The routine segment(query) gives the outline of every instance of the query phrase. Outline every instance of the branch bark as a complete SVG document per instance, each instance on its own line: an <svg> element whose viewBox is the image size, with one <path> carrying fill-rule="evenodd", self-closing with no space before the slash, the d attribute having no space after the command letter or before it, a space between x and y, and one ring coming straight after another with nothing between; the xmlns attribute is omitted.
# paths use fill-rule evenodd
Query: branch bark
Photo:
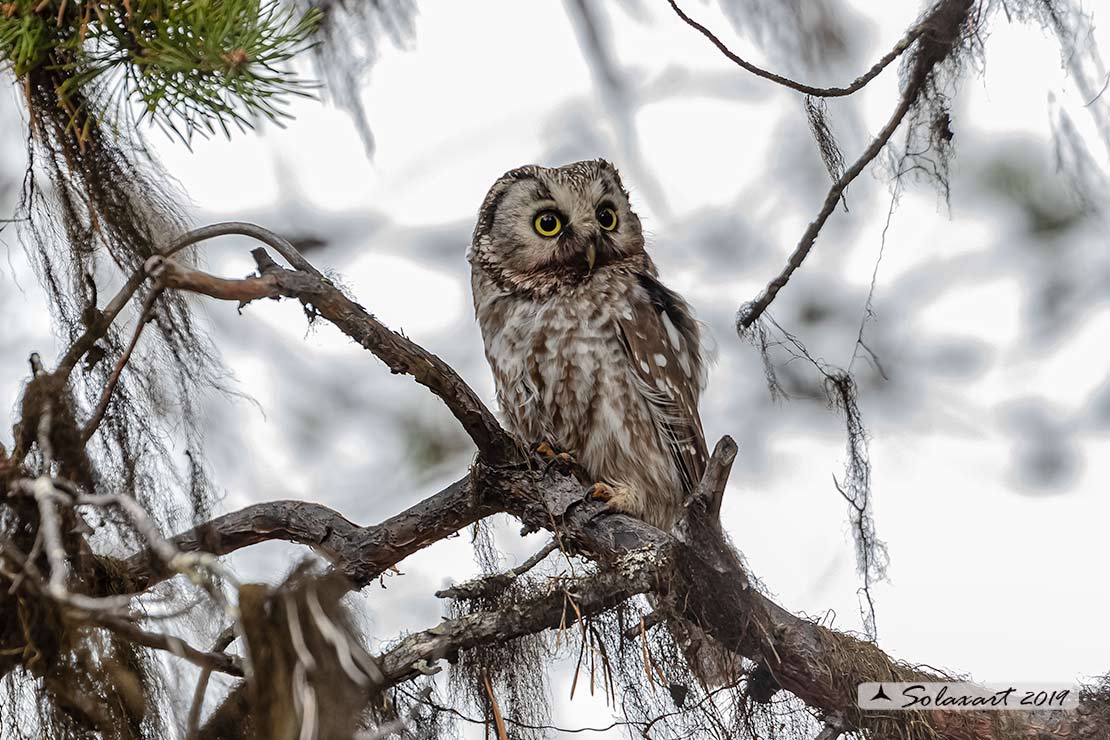
<svg viewBox="0 0 1110 740"><path fill-rule="evenodd" d="M550 530L568 547L608 566L594 579L577 583L572 593L582 614L597 614L633 595L650 590L665 594L671 603L686 604L684 616L726 646L768 668L780 686L820 712L843 717L848 726L879 733L905 721L927 724L941 739L962 740L1105 737L1085 728L1099 721L1092 711L1064 716L1008 713L929 712L903 718L862 714L855 706L856 684L874 680L945 680L945 676L919 669L887 656L874 644L829 629L790 613L753 587L750 576L737 559L721 560L718 551L721 541L701 534L683 541L628 516L609 512L601 502L584 499L579 481L554 471L494 468L477 464L469 477L397 517L370 528L358 528L328 508L287 501L254 506L203 525L204 538L191 533L172 540L181 549L214 541L223 553L274 537L319 546L360 586L370 582L390 564L440 538L461 521L473 520L480 511L508 511L530 527ZM469 615L412 635L379 658L390 683L404 681L428 670L433 662L460 650L553 628L561 622L565 594L555 590L544 597L509 610ZM462 517L451 514L460 500L492 502ZM420 531L423 526L434 527L435 536ZM1104 734L1108 727L1098 722L1097 731ZM320 536L334 528L336 537Z"/></svg>
<svg viewBox="0 0 1110 740"><path fill-rule="evenodd" d="M221 557L259 542L281 540L309 546L329 559L358 587L365 586L406 557L500 510L501 506L481 491L476 493L469 475L378 525L362 527L351 522L337 512L323 505L297 500L276 501L257 504L219 517L172 538L169 542L181 552L207 552ZM122 565L135 592L143 591L173 575L158 556L149 548L127 558Z"/></svg>
<svg viewBox="0 0 1110 740"><path fill-rule="evenodd" d="M1106 726L1096 723L1099 735L1087 732L1094 712L1064 718L994 713L930 712L911 717L865 715L855 707L856 684L872 680L925 680L943 678L892 659L876 646L795 616L755 589L743 564L728 545L715 519L735 447L719 444L699 494L705 505L691 506L672 536L585 498L579 481L550 468L539 472L523 466L517 445L498 425L489 411L450 367L403 336L391 332L319 274L285 271L256 249L259 274L242 280L226 280L183 266L168 258L154 258L147 267L166 286L244 302L263 297L295 297L374 353L395 372L406 372L440 396L475 440L480 454L468 477L376 527L358 527L326 507L298 502L262 504L214 520L172 540L181 551L204 549L219 555L270 538L308 543L332 559L360 587L406 556L489 514L506 510L532 530L550 529L561 546L608 566L593 580L579 585L574 604L601 611L647 589L684 608L682 616L734 651L766 667L778 684L822 714L842 718L847 727L883 736L913 723L950 740L1032 738L1052 727L1050 737L1104 737ZM507 639L554 626L567 594L553 591L539 600L511 609L461 618L412 636L381 657L393 682L413 676L432 659L485 642ZM138 588L146 587L167 575L157 559L145 551L125 561ZM247 707L238 691L225 706Z"/></svg>
<svg viewBox="0 0 1110 740"><path fill-rule="evenodd" d="M203 294L223 300L236 300L243 304L262 298L294 297L329 321L381 360L396 374L407 374L429 389L445 403L473 440L483 458L493 464L519 462L523 457L518 445L500 426L492 414L463 380L443 360L401 335L388 329L360 305L351 300L326 278L305 272L295 272L281 268L270 260L263 250L254 250L253 254L259 265L259 275L239 280L223 279L185 266L169 258L153 256L146 265L147 273L158 278L164 286Z"/></svg>

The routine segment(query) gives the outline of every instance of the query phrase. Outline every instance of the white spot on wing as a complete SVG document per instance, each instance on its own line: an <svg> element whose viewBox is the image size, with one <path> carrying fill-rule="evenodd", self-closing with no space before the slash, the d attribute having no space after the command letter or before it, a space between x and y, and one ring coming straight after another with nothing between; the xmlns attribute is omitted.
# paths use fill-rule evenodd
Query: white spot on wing
<svg viewBox="0 0 1110 740"><path fill-rule="evenodd" d="M657 353L654 356L654 360L657 365L662 368L667 366L667 358L663 354Z"/></svg>
<svg viewBox="0 0 1110 740"><path fill-rule="evenodd" d="M668 339L675 350L681 350L681 335L666 312L661 312L661 320L666 331Z"/></svg>

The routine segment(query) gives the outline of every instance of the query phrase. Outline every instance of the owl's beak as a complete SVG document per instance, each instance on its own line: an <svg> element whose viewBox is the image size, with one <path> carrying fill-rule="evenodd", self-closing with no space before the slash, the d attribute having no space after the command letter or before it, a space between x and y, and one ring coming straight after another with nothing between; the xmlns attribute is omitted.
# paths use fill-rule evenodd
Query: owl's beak
<svg viewBox="0 0 1110 740"><path fill-rule="evenodd" d="M596 261L597 252L595 243L592 241L587 244L586 251L586 259L588 266L588 270L592 272Z"/></svg>

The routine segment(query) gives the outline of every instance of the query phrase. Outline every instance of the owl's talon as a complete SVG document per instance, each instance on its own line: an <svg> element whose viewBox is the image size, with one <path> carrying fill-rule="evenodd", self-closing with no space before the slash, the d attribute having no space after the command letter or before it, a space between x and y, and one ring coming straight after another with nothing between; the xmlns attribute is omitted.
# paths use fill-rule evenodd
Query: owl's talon
<svg viewBox="0 0 1110 740"><path fill-rule="evenodd" d="M543 457L558 461L565 464L573 464L576 462L574 456L568 453L561 451L557 451L551 444L546 441L541 441L534 447L533 452Z"/></svg>
<svg viewBox="0 0 1110 740"><path fill-rule="evenodd" d="M624 486L615 486L602 482L596 482L587 490L586 499L604 502L609 510L617 512L636 515L636 508L633 493L630 489Z"/></svg>
<svg viewBox="0 0 1110 740"><path fill-rule="evenodd" d="M566 452L562 452L556 451L552 445L546 441L542 441L533 448L533 453L547 459L542 468L543 475L546 475L554 467L564 474L568 474L574 471L577 462L573 455Z"/></svg>
<svg viewBox="0 0 1110 740"><path fill-rule="evenodd" d="M616 489L606 483L600 482L596 482L587 490L586 498L599 501L606 503L610 502L617 493Z"/></svg>

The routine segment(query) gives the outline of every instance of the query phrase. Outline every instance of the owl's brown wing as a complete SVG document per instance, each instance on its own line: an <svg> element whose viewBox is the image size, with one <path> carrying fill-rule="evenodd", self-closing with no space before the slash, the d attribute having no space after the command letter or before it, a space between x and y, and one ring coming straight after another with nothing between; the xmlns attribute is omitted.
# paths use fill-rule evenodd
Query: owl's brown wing
<svg viewBox="0 0 1110 740"><path fill-rule="evenodd" d="M708 454L698 410L698 400L704 379L698 328L684 300L650 275L638 274L641 300L632 301L632 309L619 319L623 342L637 384L653 415L665 446L670 452L682 477L684 494L688 496L700 480L705 469Z"/></svg>

